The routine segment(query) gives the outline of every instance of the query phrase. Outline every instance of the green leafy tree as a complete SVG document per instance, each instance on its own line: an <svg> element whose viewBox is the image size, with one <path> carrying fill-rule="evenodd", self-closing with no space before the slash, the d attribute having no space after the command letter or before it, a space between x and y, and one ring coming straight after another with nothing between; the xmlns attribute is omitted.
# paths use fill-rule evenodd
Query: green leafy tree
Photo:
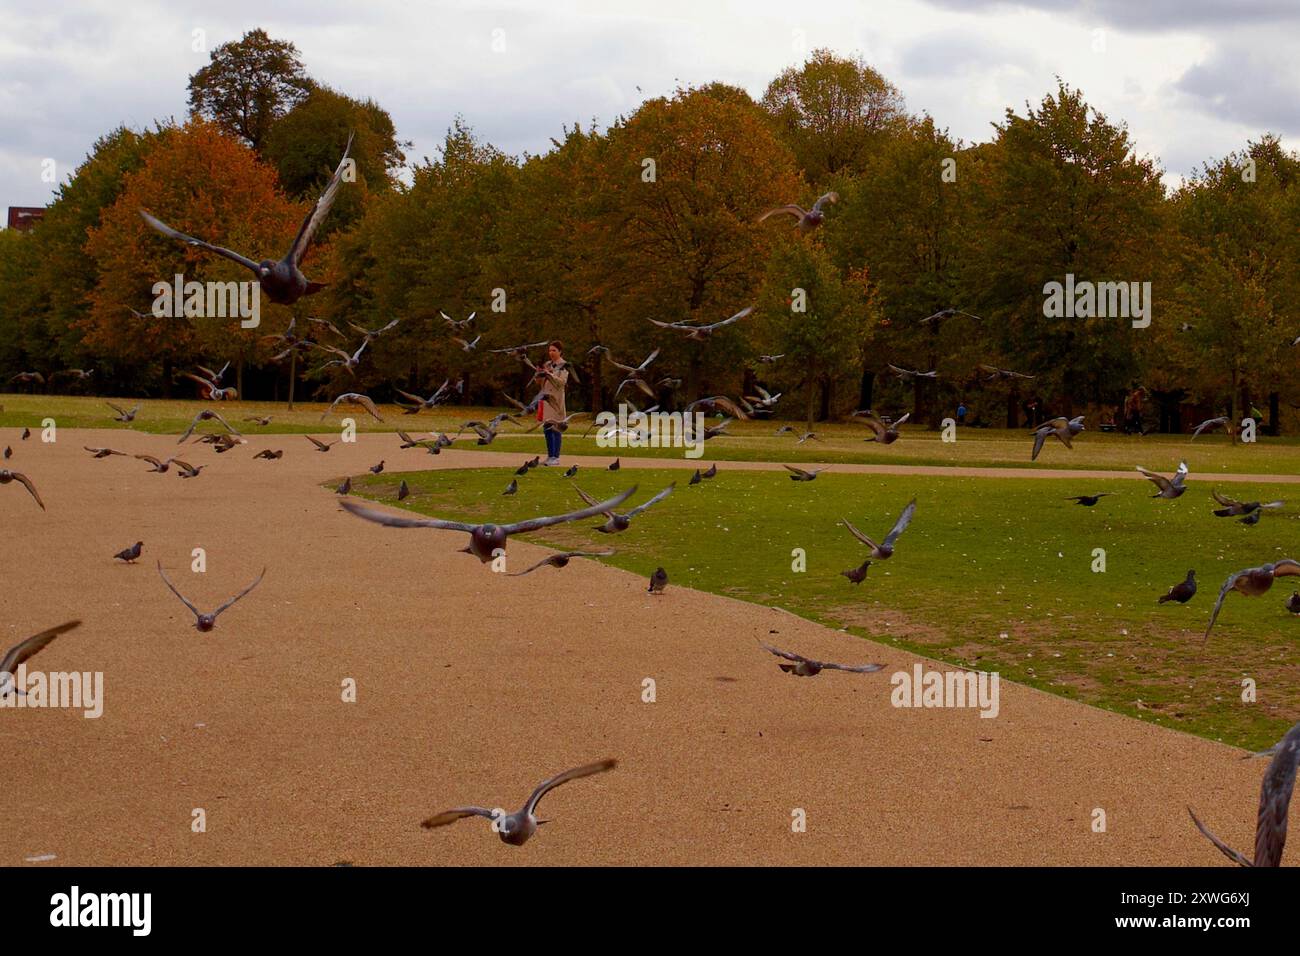
<svg viewBox="0 0 1300 956"><path fill-rule="evenodd" d="M296 46L291 42L272 39L262 28L248 31L240 40L221 44L212 51L209 63L192 75L189 82L189 105L191 112L210 119L226 132L241 138L255 150L260 152L274 123L306 97L313 85L300 59Z"/></svg>

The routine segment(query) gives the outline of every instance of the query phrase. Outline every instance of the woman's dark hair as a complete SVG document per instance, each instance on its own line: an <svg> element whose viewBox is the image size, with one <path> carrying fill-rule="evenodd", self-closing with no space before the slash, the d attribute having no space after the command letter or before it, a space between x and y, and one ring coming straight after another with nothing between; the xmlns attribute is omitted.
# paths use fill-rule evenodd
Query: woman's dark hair
<svg viewBox="0 0 1300 956"><path fill-rule="evenodd" d="M548 345L554 347L559 351L563 352L563 344L561 340L555 339L557 340L552 340Z"/></svg>

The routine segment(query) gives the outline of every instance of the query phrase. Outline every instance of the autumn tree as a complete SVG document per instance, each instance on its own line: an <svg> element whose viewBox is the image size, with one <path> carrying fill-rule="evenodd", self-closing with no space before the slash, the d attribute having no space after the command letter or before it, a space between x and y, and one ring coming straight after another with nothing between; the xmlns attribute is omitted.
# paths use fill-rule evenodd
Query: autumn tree
<svg viewBox="0 0 1300 956"><path fill-rule="evenodd" d="M209 63L192 75L189 82L189 106L192 113L208 118L226 133L242 138L252 148L260 152L274 123L303 100L313 87L293 42L272 39L262 28L248 31L240 40L221 44L212 51Z"/></svg>
<svg viewBox="0 0 1300 956"><path fill-rule="evenodd" d="M253 274L225 258L160 236L145 224L138 213L144 208L178 230L239 251L255 261L284 254L309 206L290 202L278 190L274 171L248 148L204 120L193 119L184 126L163 128L139 169L127 175L120 194L90 232L87 250L99 267L85 324L87 345L125 365L149 368L169 389L174 368L197 360L242 362L267 355L259 337L287 322L288 310L261 298L261 328L242 330L238 318L160 318L151 314L154 284L183 273L185 280L255 282Z"/></svg>
<svg viewBox="0 0 1300 956"><path fill-rule="evenodd" d="M906 119L900 91L860 57L840 57L825 49L819 49L800 67L787 68L769 84L761 103L790 147L807 180L819 188L837 174L861 171L882 135Z"/></svg>

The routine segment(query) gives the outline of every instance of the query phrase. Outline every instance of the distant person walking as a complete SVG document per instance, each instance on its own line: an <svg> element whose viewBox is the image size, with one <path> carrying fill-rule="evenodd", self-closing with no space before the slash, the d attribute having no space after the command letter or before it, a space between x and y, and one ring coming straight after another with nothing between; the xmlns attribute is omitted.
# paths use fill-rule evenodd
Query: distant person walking
<svg viewBox="0 0 1300 956"><path fill-rule="evenodd" d="M957 417L956 422L958 426L964 426L968 412L967 408L963 402L959 402L956 412Z"/></svg>
<svg viewBox="0 0 1300 956"><path fill-rule="evenodd" d="M543 423L548 455L544 465L551 466L559 464L562 436L560 425L566 419L565 395L569 374L562 352L563 346L561 341L555 340L548 345L548 359L538 370L533 382L540 385L541 400L539 404L538 417Z"/></svg>

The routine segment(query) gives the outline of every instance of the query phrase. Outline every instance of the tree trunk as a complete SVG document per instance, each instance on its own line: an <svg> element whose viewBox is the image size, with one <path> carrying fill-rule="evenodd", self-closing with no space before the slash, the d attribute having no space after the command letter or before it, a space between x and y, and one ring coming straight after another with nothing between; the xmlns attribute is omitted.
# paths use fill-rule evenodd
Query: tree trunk
<svg viewBox="0 0 1300 956"><path fill-rule="evenodd" d="M1280 401L1280 397L1278 392L1274 391L1269 393L1269 422L1268 433L1275 438L1281 434Z"/></svg>
<svg viewBox="0 0 1300 956"><path fill-rule="evenodd" d="M864 365L861 376L859 387L859 394L858 409L861 410L871 409L873 398L875 373L871 371Z"/></svg>
<svg viewBox="0 0 1300 956"><path fill-rule="evenodd" d="M297 349L295 348L291 353L291 361L289 374L288 393L288 411L293 411L296 379L296 371Z"/></svg>

